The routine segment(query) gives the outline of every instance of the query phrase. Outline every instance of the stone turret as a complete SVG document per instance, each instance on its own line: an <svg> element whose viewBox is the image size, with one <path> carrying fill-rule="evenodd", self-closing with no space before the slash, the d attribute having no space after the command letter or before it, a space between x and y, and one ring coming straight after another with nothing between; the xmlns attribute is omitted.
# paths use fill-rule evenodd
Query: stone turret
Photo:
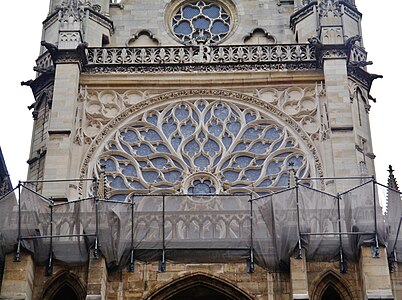
<svg viewBox="0 0 402 300"><path fill-rule="evenodd" d="M72 0L53 0L50 5L49 14L47 18L44 22L43 36L42 40L56 45L58 49L75 49L81 43L86 42L89 46L98 47L108 44L113 30L113 24L109 17L109 0L94 0L90 1ZM45 52L45 48L42 48L41 53Z"/></svg>
<svg viewBox="0 0 402 300"><path fill-rule="evenodd" d="M333 0L320 0L316 1L308 0L295 1L295 5L298 10L291 16L291 25L293 30L296 35L297 42L308 42L309 39L316 37L324 44L344 44L348 38L356 36L361 36L360 21L361 23L361 16L354 4L352 0L345 1Z"/></svg>

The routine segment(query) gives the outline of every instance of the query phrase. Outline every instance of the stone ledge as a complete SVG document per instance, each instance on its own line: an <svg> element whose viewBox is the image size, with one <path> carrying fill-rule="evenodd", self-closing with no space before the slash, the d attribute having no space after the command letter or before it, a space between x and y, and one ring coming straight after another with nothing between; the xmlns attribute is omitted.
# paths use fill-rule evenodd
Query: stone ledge
<svg viewBox="0 0 402 300"><path fill-rule="evenodd" d="M389 289L385 290L375 290L367 291L365 297L365 299L370 300L377 300L382 299L393 300L394 298L391 290Z"/></svg>
<svg viewBox="0 0 402 300"><path fill-rule="evenodd" d="M293 300L307 300L309 299L309 295L307 294L293 294Z"/></svg>

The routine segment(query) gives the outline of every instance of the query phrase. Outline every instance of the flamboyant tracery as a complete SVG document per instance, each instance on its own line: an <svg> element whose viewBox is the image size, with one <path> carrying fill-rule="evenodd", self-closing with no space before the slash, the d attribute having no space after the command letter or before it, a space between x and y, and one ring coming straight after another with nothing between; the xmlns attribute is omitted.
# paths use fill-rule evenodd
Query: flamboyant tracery
<svg viewBox="0 0 402 300"><path fill-rule="evenodd" d="M142 193L157 192L201 194L230 193L250 191L262 194L288 185L288 168L294 168L298 177L308 175L311 167L295 136L286 128L268 116L253 108L239 105L227 101L199 99L199 100L175 102L161 109L151 109L141 116L135 117L106 141L104 151L99 157L95 172L99 172L104 167L112 199L125 200L130 193Z"/></svg>

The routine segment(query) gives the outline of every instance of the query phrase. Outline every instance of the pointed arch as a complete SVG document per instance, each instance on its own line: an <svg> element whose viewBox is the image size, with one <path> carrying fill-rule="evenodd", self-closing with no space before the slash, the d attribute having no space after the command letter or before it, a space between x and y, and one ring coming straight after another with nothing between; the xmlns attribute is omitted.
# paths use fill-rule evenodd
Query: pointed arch
<svg viewBox="0 0 402 300"><path fill-rule="evenodd" d="M268 32L265 30L261 28L256 28L244 38L244 42L246 45L249 44L276 44L277 42L274 36L273 36Z"/></svg>
<svg viewBox="0 0 402 300"><path fill-rule="evenodd" d="M79 300L84 300L86 297L86 289L84 285L78 276L68 271L65 271L60 273L50 280L50 282L46 286L48 287L44 291L43 295L42 295L41 299L46 300L52 300L61 299L60 296L68 297L64 299Z"/></svg>
<svg viewBox="0 0 402 300"><path fill-rule="evenodd" d="M135 34L126 42L126 46L133 47L153 46L157 46L161 44L160 43L158 39L153 35L151 31L147 30L141 30Z"/></svg>
<svg viewBox="0 0 402 300"><path fill-rule="evenodd" d="M318 284L313 284L314 287L312 295L313 295L312 300L323 300L330 299L337 300L337 297L341 300L352 300L356 299L351 291L349 284L333 271L328 271L320 277ZM330 294L333 298L327 298Z"/></svg>
<svg viewBox="0 0 402 300"><path fill-rule="evenodd" d="M151 294L146 300L179 299L186 299L184 297L190 293L201 290L210 292L208 298L212 299L210 295L215 294L213 295L219 296L219 299L232 300L252 300L253 298L237 287L227 281L208 274L200 273L192 274L183 278L177 279Z"/></svg>

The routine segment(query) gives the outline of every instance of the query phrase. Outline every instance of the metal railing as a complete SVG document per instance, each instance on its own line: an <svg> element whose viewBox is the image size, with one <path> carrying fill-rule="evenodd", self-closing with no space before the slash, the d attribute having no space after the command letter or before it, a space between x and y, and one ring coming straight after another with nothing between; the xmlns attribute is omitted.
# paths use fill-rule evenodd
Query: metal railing
<svg viewBox="0 0 402 300"><path fill-rule="evenodd" d="M196 250L204 240L201 233L196 237L189 238L190 234L185 234L179 238L174 234L173 225L182 222L182 228L189 228L199 214L208 215L209 222L215 226L218 221L226 224L221 228L228 228L234 220L238 225L240 234L235 238L222 234L209 236L208 241L228 241L235 245L231 250L248 250L247 267L248 272L254 272L255 243L254 230L255 218L254 213L260 211L254 207L259 200L264 199L269 202L274 196L287 191L295 191L296 203L296 227L298 240L295 250L295 258L302 258L303 238L317 236L334 236L338 238L340 268L340 272L346 272L347 268L344 253L343 236L349 236L364 235L373 237L374 256L378 256L380 247L377 214L378 201L376 188L378 184L373 177L351 177L346 179L356 179L363 180L363 183L342 193L334 195L325 191L318 190L305 183L305 179L297 180L294 187L286 189L260 197L246 195L155 195L133 194L130 202L122 202L104 199L100 199L97 195L98 185L97 179L78 179L76 180L92 182L92 191L95 196L85 199L81 199L64 203L55 203L52 199L48 199L25 186L35 182L28 182L20 183L18 187L19 194L18 209L18 227L16 240L17 244L15 255L15 261L20 261L22 241L27 240L49 239L49 247L47 269L47 274L52 275L53 259L53 240L57 238L95 238L92 246L94 258L99 256L99 241L101 233L100 226L100 219L104 214L104 208L101 212L99 206L117 205L126 207L124 211L127 216L127 227L129 231L130 256L128 269L131 273L134 269L134 265L137 240L141 226L147 230L151 229L156 214L160 220L157 226L157 237L160 241L160 262L159 267L160 271L166 271L166 249L184 250L183 249L169 248L166 243L168 234L170 240L179 240L187 242L192 239L193 243L189 243L185 250ZM300 218L304 208L300 195L299 188L307 189L327 196L336 201L337 217L337 230L329 232L316 232L306 229ZM372 213L373 231L343 231L341 222L343 217L341 217L342 202L344 195L367 185L372 185ZM59 233L55 232L55 215L58 219L60 214L55 214L54 210L64 205L79 204L89 201L93 204L95 223L91 230L80 232ZM21 187L26 189L47 201L49 210L47 218L50 218L48 234L31 235L25 236L22 232L22 220L26 218L23 214L24 199L21 199ZM212 199L218 199L222 197L231 198L238 197L238 207L228 210L215 211L212 207L200 212L195 204L193 210L172 208L166 207L166 198L171 203L172 199L176 199L177 203L183 203L187 200L197 203L206 203ZM140 206L142 200L151 198L158 201L158 209L141 210ZM402 221L400 221L392 252L396 259L396 246ZM337 180L341 178L307 178L310 182L316 180ZM143 240L147 241L146 233L150 231L144 231ZM226 247L217 247L221 250ZM58 180L52 180L51 182L58 182ZM200 222L198 227L203 227ZM84 221L80 218L80 222Z"/></svg>

